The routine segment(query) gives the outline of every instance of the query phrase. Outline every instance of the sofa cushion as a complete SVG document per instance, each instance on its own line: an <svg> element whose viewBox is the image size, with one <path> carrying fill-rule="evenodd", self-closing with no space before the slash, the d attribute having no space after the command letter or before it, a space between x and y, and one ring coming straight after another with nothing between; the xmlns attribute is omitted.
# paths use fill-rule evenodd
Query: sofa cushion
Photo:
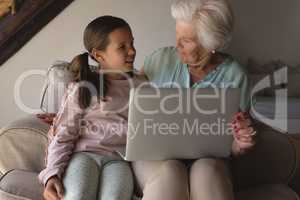
<svg viewBox="0 0 300 200"><path fill-rule="evenodd" d="M34 115L31 115L24 118L14 122L5 127L0 130L0 172L3 174L12 169L23 169L38 172L44 168L44 162L45 150L47 142L47 134L49 127L49 125L43 122Z"/></svg>
<svg viewBox="0 0 300 200"><path fill-rule="evenodd" d="M264 185L258 186L245 190L241 191L237 193L235 199L238 200L288 200L299 200L299 196L290 188L287 186L283 184L272 184L268 185Z"/></svg>
<svg viewBox="0 0 300 200"><path fill-rule="evenodd" d="M261 185L245 190L243 190L235 194L235 200L299 200L299 196L289 187L287 185L281 184L271 184L269 185ZM141 198L134 195L133 200L141 200Z"/></svg>
<svg viewBox="0 0 300 200"><path fill-rule="evenodd" d="M21 170L12 170L5 174L0 180L0 199L3 200L40 200L42 196L43 188L43 187L39 182L37 177L38 175L37 173Z"/></svg>
<svg viewBox="0 0 300 200"><path fill-rule="evenodd" d="M37 173L21 170L12 170L4 175L0 180L0 200L40 200L42 196L43 189L42 185L38 182ZM299 200L298 196L292 189L287 186L283 184L272 184L268 185L262 185L258 186L245 190L236 193L236 200L263 200L267 199L278 200Z"/></svg>
<svg viewBox="0 0 300 200"><path fill-rule="evenodd" d="M255 126L257 133L257 143L251 151L242 156L238 158L233 160L232 164L232 173L233 173L235 189L238 191L249 188L249 187L253 187L259 184L261 185L265 184L282 183L287 184L293 178L293 174L297 166L296 154L296 150L293 144L287 134L283 134L259 122L255 121Z"/></svg>
<svg viewBox="0 0 300 200"><path fill-rule="evenodd" d="M296 160L298 161L291 180L289 182L289 186L296 192L297 192L300 197L300 167L299 163L300 159L300 136L299 138L300 133L296 135L291 135L291 140L296 151Z"/></svg>

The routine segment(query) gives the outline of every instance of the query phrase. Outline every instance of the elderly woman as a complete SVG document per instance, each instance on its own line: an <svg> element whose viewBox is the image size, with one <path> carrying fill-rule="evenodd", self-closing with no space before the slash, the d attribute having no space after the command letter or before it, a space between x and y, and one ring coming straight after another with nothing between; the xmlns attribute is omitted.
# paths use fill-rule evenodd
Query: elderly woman
<svg viewBox="0 0 300 200"><path fill-rule="evenodd" d="M171 12L176 21L176 48L172 47L162 48L156 51L146 58L144 64L142 71L152 82L161 87L172 87L172 83L187 88L205 88L213 86L220 87L241 88L241 94L240 108L242 112L238 113L233 121L234 135L234 141L232 145L232 155L235 156L242 154L255 145L253 137L256 134L251 126L251 122L243 112L247 111L248 107L247 76L242 67L231 56L221 53L220 50L224 49L230 40L233 27L233 14L230 6L227 0L180 0L172 5ZM230 174L227 161L222 159L210 158L205 158L186 162L178 160L158 161L139 161L133 163L133 167L137 180L137 182L143 192L143 200L185 200L189 199L196 200L230 200L234 199Z"/></svg>

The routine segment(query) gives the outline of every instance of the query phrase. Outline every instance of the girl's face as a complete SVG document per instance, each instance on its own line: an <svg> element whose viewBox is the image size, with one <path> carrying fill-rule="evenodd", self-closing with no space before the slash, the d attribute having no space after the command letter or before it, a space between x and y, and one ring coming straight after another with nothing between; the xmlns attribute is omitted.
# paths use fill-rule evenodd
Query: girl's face
<svg viewBox="0 0 300 200"><path fill-rule="evenodd" d="M176 21L176 45L178 53L182 62L187 64L191 64L199 62L199 60L204 52L204 49L199 44L199 40L198 42L196 31L194 27L191 23L187 23L182 21Z"/></svg>
<svg viewBox="0 0 300 200"><path fill-rule="evenodd" d="M133 69L133 64L135 59L136 51L134 45L134 39L131 31L127 28L120 28L115 30L109 34L109 42L105 50L101 51L98 52L96 56L97 60L98 60L103 68L104 69L108 69L119 70L123 72L125 71L129 71Z"/></svg>

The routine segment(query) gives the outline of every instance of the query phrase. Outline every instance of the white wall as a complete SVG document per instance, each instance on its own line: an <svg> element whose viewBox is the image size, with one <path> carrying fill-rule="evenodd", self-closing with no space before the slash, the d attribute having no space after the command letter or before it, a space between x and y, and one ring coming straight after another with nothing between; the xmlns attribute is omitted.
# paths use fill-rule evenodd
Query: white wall
<svg viewBox="0 0 300 200"><path fill-rule="evenodd" d="M79 54L83 51L82 38L82 33L86 25L93 19L99 16L107 14L123 17L130 23L134 32L137 52L136 67L138 68L143 62L144 57L155 49L160 47L174 44L175 39L174 22L170 15L170 6L171 0L128 0L124 1L116 0L75 0L67 9L52 21L29 42L13 57L0 67L0 97L1 101L0 106L0 127L15 119L26 115L27 113L23 111L16 104L14 98L14 88L16 81L20 75L29 70L36 69L46 70L55 60L69 60L75 55ZM300 0L233 0L236 17L236 27L233 40L229 52L236 56L240 60L245 63L249 56L253 57L262 62L272 59L280 58L291 64L300 64L299 51L300 53L300 22L299 18ZM21 88L21 93L22 101L28 106L32 108L39 108L39 99L43 82L43 77L39 76L34 76L24 81Z"/></svg>
<svg viewBox="0 0 300 200"><path fill-rule="evenodd" d="M232 0L236 18L236 25L232 43L229 51L242 61L244 63L246 62L248 57L253 57L261 63L265 63L273 59L280 59L292 65L300 65L300 0Z"/></svg>
<svg viewBox="0 0 300 200"><path fill-rule="evenodd" d="M15 119L28 114L18 107L14 99L14 86L16 81L21 74L29 70L36 69L46 70L55 60L71 60L72 57L80 53L84 50L82 38L85 26L93 19L99 16L108 14L125 18L129 23L133 29L135 40L135 45L137 50L136 67L138 68L142 65L144 57L158 47L173 45L175 40L174 23L170 14L170 0L161 1L157 0L155 2L144 0L128 0L124 1L116 0L76 0L44 28L13 57L0 67L0 78L1 82L0 87L1 92L0 97L1 101L0 106L0 127ZM39 76L34 76L27 79L23 82L21 96L25 105L35 109L39 108L39 103L43 82L43 77Z"/></svg>

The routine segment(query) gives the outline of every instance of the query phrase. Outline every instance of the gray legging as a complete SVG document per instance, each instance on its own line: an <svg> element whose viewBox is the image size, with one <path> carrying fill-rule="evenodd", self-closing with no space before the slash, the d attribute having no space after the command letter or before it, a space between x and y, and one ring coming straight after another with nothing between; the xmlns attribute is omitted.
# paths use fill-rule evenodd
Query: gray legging
<svg viewBox="0 0 300 200"><path fill-rule="evenodd" d="M133 192L133 178L131 170L129 164L125 161L120 158L107 156L102 156L94 153L86 152L77 152L79 153L74 153L66 171L63 181L65 192L64 200L131 200Z"/></svg>

